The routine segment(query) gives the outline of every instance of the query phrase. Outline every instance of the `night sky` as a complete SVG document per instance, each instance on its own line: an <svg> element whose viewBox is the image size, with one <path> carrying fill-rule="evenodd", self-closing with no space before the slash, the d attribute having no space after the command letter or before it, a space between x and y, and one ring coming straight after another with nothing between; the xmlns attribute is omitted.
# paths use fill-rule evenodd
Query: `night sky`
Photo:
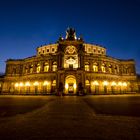
<svg viewBox="0 0 140 140"><path fill-rule="evenodd" d="M71 27L76 28L77 36L82 35L86 43L99 44L107 48L107 54L113 57L123 59L129 59L133 58L136 62L137 73L140 73L140 0L49 0L1 0L0 3L0 72L5 72L5 61L10 58L16 59L29 57L36 54L36 48L41 45L52 43L55 43L58 39L60 35L65 36L65 32L67 27Z"/></svg>

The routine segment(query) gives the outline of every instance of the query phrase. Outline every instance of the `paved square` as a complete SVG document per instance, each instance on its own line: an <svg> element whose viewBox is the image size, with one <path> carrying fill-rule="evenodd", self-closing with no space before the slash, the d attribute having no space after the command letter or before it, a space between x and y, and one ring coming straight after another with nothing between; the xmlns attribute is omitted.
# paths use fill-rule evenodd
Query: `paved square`
<svg viewBox="0 0 140 140"><path fill-rule="evenodd" d="M28 140L59 139L107 139L105 140L112 139L116 140L123 139L140 139L140 112L139 114L140 106L140 96L137 95L133 96L120 95L118 96L85 96L81 97L73 96L58 97L52 96L0 96L0 139Z"/></svg>

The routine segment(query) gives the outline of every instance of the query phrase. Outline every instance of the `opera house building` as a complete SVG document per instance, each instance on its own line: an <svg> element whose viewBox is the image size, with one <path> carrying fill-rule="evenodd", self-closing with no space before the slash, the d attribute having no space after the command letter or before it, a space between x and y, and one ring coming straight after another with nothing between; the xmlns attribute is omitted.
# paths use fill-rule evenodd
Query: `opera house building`
<svg viewBox="0 0 140 140"><path fill-rule="evenodd" d="M68 28L65 37L60 37L55 44L50 44L41 46L36 49L36 55L34 56L22 59L8 59L6 62L6 66L5 75L0 77L0 86L1 94L30 94L35 95L40 94L44 95L51 94L57 95L60 91L63 95L96 94L110 94L135 93L139 91L140 87L138 83L138 77L136 73L135 65L135 61L133 59L125 60L118 59L108 56L107 52L105 47L99 45L87 43L84 41L82 37L77 38L75 30L72 28Z"/></svg>

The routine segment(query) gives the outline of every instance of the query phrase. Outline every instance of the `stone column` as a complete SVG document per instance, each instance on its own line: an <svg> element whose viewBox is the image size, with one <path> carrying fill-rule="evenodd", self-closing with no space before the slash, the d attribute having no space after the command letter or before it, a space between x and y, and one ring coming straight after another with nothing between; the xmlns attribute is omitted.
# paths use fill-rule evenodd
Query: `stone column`
<svg viewBox="0 0 140 140"><path fill-rule="evenodd" d="M80 66L79 67L80 69L84 69L84 57L82 52L79 52L78 57Z"/></svg>
<svg viewBox="0 0 140 140"><path fill-rule="evenodd" d="M57 61L58 59L57 63L58 69L59 70L63 68L63 64L62 66L64 60L62 59L64 59L64 55L62 51L61 50L58 54Z"/></svg>
<svg viewBox="0 0 140 140"><path fill-rule="evenodd" d="M98 61L98 70L100 74L102 72L101 68L102 62L100 61Z"/></svg>
<svg viewBox="0 0 140 140"><path fill-rule="evenodd" d="M33 73L36 73L36 69L37 65L35 62L33 65Z"/></svg>
<svg viewBox="0 0 140 140"><path fill-rule="evenodd" d="M42 60L40 64L41 70L40 68L40 73L43 73L44 71L44 62Z"/></svg>
<svg viewBox="0 0 140 140"><path fill-rule="evenodd" d="M90 69L89 67L90 71L94 72L93 71L93 62L92 61L94 60L91 60L89 61L90 65Z"/></svg>
<svg viewBox="0 0 140 140"><path fill-rule="evenodd" d="M51 73L52 69L52 60L49 59L49 70Z"/></svg>

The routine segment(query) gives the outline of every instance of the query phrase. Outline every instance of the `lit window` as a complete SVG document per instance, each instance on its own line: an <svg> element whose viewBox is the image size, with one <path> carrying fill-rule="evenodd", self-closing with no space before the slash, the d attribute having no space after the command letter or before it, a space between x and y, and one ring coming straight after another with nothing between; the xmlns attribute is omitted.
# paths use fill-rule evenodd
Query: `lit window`
<svg viewBox="0 0 140 140"><path fill-rule="evenodd" d="M15 83L15 87L18 87L20 85L17 83Z"/></svg>
<svg viewBox="0 0 140 140"><path fill-rule="evenodd" d="M89 71L89 63L87 61L85 64L85 71Z"/></svg>
<svg viewBox="0 0 140 140"><path fill-rule="evenodd" d="M26 82L25 85L26 86L30 86L30 82Z"/></svg>
<svg viewBox="0 0 140 140"><path fill-rule="evenodd" d="M41 68L40 64L37 64L37 73L39 73Z"/></svg>
<svg viewBox="0 0 140 140"><path fill-rule="evenodd" d="M13 74L16 74L16 68L13 68Z"/></svg>
<svg viewBox="0 0 140 140"><path fill-rule="evenodd" d="M104 81L103 84L105 86L107 86L109 83L106 81Z"/></svg>
<svg viewBox="0 0 140 140"><path fill-rule="evenodd" d="M113 81L111 84L111 86L116 86L117 85L116 82Z"/></svg>
<svg viewBox="0 0 140 140"><path fill-rule="evenodd" d="M98 72L98 68L97 63L94 63L93 66L93 70L94 72Z"/></svg>
<svg viewBox="0 0 140 140"><path fill-rule="evenodd" d="M39 84L39 82L35 81L33 84L34 86L38 86Z"/></svg>
<svg viewBox="0 0 140 140"><path fill-rule="evenodd" d="M86 80L85 83L86 86L90 85L89 80Z"/></svg>
<svg viewBox="0 0 140 140"><path fill-rule="evenodd" d="M122 82L118 82L118 86L122 86Z"/></svg>
<svg viewBox="0 0 140 140"><path fill-rule="evenodd" d="M28 67L25 67L25 73L28 73Z"/></svg>
<svg viewBox="0 0 140 140"><path fill-rule="evenodd" d="M126 87L128 85L126 84L128 83L124 82L123 81L122 86Z"/></svg>
<svg viewBox="0 0 140 140"><path fill-rule="evenodd" d="M127 67L124 68L124 73L127 74L128 74L129 70L129 68Z"/></svg>
<svg viewBox="0 0 140 140"><path fill-rule="evenodd" d="M52 71L56 71L57 69L57 63L55 62L53 62Z"/></svg>
<svg viewBox="0 0 140 140"><path fill-rule="evenodd" d="M48 86L49 84L49 82L48 81L44 81L43 86Z"/></svg>
<svg viewBox="0 0 140 140"><path fill-rule="evenodd" d="M31 65L30 69L30 73L33 73L33 65Z"/></svg>
<svg viewBox="0 0 140 140"><path fill-rule="evenodd" d="M103 63L101 67L102 72L106 73L104 72L106 72L105 65Z"/></svg>
<svg viewBox="0 0 140 140"><path fill-rule="evenodd" d="M56 80L53 80L52 85L52 86L56 86Z"/></svg>
<svg viewBox="0 0 140 140"><path fill-rule="evenodd" d="M117 66L115 66L114 71L115 74L117 74Z"/></svg>
<svg viewBox="0 0 140 140"><path fill-rule="evenodd" d="M23 87L24 85L21 81L19 84L20 87Z"/></svg>
<svg viewBox="0 0 140 140"><path fill-rule="evenodd" d="M88 48L88 52L91 52L91 48Z"/></svg>
<svg viewBox="0 0 140 140"><path fill-rule="evenodd" d="M44 72L48 72L49 70L49 65L50 64L46 63L44 65Z"/></svg>
<svg viewBox="0 0 140 140"><path fill-rule="evenodd" d="M109 65L109 70L108 68L110 74L111 72L112 74L112 67L113 66Z"/></svg>
<svg viewBox="0 0 140 140"><path fill-rule="evenodd" d="M94 81L92 84L96 86L100 85L99 84L98 81Z"/></svg>

